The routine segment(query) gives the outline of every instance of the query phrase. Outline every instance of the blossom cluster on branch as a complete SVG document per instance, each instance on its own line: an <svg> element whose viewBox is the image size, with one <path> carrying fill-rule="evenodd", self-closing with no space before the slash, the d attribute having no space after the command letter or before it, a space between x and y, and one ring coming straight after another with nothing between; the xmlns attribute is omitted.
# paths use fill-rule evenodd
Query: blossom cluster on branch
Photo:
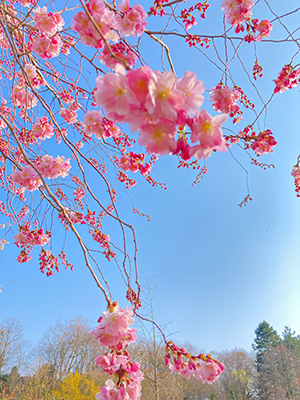
<svg viewBox="0 0 300 400"><path fill-rule="evenodd" d="M98 340L100 345L108 347L109 350L104 354L99 355L96 359L96 364L115 379L107 379L105 386L101 387L100 391L96 396L96 400L139 400L141 397L141 382L143 379L143 373L141 372L139 363L130 361L130 355L127 348L130 343L135 342L137 338L136 329L130 328L134 321L133 308L126 308L122 310L116 301L109 306L108 311L103 312L102 316L98 320L99 324L95 330L90 333Z"/></svg>

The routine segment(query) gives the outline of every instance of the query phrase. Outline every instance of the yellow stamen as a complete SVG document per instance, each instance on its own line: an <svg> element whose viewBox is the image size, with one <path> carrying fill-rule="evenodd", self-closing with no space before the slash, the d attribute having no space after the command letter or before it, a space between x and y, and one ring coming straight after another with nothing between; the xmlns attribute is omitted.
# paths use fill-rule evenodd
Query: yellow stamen
<svg viewBox="0 0 300 400"><path fill-rule="evenodd" d="M209 135L210 134L213 127L212 126L208 121L205 121L202 126L202 130L203 130L205 134Z"/></svg>

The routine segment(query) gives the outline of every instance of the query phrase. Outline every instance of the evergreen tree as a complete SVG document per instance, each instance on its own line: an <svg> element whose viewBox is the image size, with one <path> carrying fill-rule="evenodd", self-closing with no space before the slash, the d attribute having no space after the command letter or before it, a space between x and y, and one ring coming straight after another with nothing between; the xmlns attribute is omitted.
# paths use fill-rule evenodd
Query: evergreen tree
<svg viewBox="0 0 300 400"><path fill-rule="evenodd" d="M283 344L290 350L298 357L300 357L300 335L295 336L295 332L296 331L292 332L291 328L290 328L286 326L284 330L282 335L283 337Z"/></svg>
<svg viewBox="0 0 300 400"><path fill-rule="evenodd" d="M8 377L8 386L9 390L11 393L14 392L15 389L20 377L17 366L14 366L11 370L10 374Z"/></svg>
<svg viewBox="0 0 300 400"><path fill-rule="evenodd" d="M263 354L265 350L270 347L275 347L281 344L282 340L276 331L266 321L262 321L258 326L255 331L256 336L254 340L254 344L252 345L253 349L257 352L256 357L256 363L257 371L260 372L260 368L262 363L263 358Z"/></svg>

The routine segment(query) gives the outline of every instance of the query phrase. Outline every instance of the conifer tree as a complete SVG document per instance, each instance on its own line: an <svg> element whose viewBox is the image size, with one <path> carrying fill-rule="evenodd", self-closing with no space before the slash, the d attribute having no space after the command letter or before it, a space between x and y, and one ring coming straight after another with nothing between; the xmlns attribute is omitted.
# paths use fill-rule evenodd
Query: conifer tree
<svg viewBox="0 0 300 400"><path fill-rule="evenodd" d="M263 356L264 351L270 346L275 347L283 342L277 332L266 321L262 321L258 326L255 331L256 336L254 340L254 344L252 346L255 351L257 351L256 358L256 365L258 372L260 372Z"/></svg>

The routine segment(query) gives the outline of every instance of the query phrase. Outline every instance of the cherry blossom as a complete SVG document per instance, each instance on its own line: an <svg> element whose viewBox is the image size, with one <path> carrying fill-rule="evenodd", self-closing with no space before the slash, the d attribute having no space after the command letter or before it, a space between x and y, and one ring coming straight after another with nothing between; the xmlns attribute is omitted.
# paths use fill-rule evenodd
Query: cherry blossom
<svg viewBox="0 0 300 400"><path fill-rule="evenodd" d="M32 86L38 89L40 88L40 85L45 85L45 80L39 75L35 66L27 63L26 65L25 63L24 69L29 79Z"/></svg>
<svg viewBox="0 0 300 400"><path fill-rule="evenodd" d="M33 12L35 19L35 27L42 33L48 34L49 35L53 35L59 30L61 30L64 24L64 21L60 14L51 12L47 13L47 8L46 6L42 7L42 8L38 6L33 11Z"/></svg>
<svg viewBox="0 0 300 400"><path fill-rule="evenodd" d="M254 39L257 41L259 41L265 38L269 37L272 29L272 24L267 20L263 20L259 22L257 19L253 19L252 22L252 23L254 27L259 33L259 35Z"/></svg>
<svg viewBox="0 0 300 400"><path fill-rule="evenodd" d="M43 59L49 59L58 56L63 43L60 37L58 36L57 36L50 38L43 34L41 34L35 38L35 40L32 45L32 50L36 53Z"/></svg>
<svg viewBox="0 0 300 400"><path fill-rule="evenodd" d="M140 370L140 364L136 362L131 362L127 347L129 343L136 341L136 336L135 329L131 329L130 326L134 321L132 308L125 308L123 311L119 306L117 301L108 307L108 311L103 312L102 316L98 319L99 325L91 334L99 341L100 345L108 346L110 349L105 355L99 355L96 359L96 364L104 369L103 370L117 380L115 384L114 379L108 379L103 387L101 387L99 392L96 396L97 400L106 399L131 400L131 399L138 400L141 398L141 382L143 379L143 374Z"/></svg>
<svg viewBox="0 0 300 400"><path fill-rule="evenodd" d="M255 137L255 132L253 132L252 137L254 140L252 144L251 143L251 148L255 151L258 156L260 156L264 154L273 152L273 147L277 145L277 143L273 136L271 130L267 130L262 132L261 132L256 136Z"/></svg>
<svg viewBox="0 0 300 400"><path fill-rule="evenodd" d="M299 84L300 80L300 68L296 69L293 68L292 65L285 65L280 72L277 79L275 80L274 81L276 85L275 90L274 88L274 93L281 93L288 89L291 89Z"/></svg>
<svg viewBox="0 0 300 400"><path fill-rule="evenodd" d="M197 115L194 119L192 129L191 142L195 143L200 140L200 145L193 148L193 152L197 158L206 158L210 155L212 150L226 151L227 149L226 143L222 133L221 126L227 119L227 115L225 114L218 115L214 117L207 113L207 111L203 109Z"/></svg>
<svg viewBox="0 0 300 400"><path fill-rule="evenodd" d="M223 0L222 3L222 9L226 18L228 23L234 26L236 26L250 19L252 15L252 9L254 5L254 0Z"/></svg>
<svg viewBox="0 0 300 400"><path fill-rule="evenodd" d="M181 109L184 99L181 92L176 88L177 79L172 71L167 71L162 75L158 70L154 74L154 78L149 83L149 94L148 98L145 103L145 106L148 112L154 120L157 119L165 118L172 121L176 121L177 117L177 110Z"/></svg>
<svg viewBox="0 0 300 400"><path fill-rule="evenodd" d="M105 47L103 50L99 57L98 57L101 61L101 63L105 64L107 67L114 70L117 64L121 64L119 60L123 60L126 64L127 66L131 67L135 66L135 65L137 61L137 57L135 53L127 46L122 42L119 42L115 44L110 46L110 49L113 54L116 58L112 57L110 52Z"/></svg>
<svg viewBox="0 0 300 400"><path fill-rule="evenodd" d="M34 169L29 165L27 165L21 170L15 171L12 176L12 180L24 188L30 191L33 191L37 189L41 184L42 183L38 175Z"/></svg>
<svg viewBox="0 0 300 400"><path fill-rule="evenodd" d="M298 164L296 165L295 165L293 169L291 174L294 178L295 186L295 190L297 194L297 197L300 197L300 169Z"/></svg>
<svg viewBox="0 0 300 400"><path fill-rule="evenodd" d="M39 121L38 118L36 122L32 127L32 131L34 135L37 139L45 140L46 138L50 139L53 135L54 133L53 128L53 124L49 121L47 117L42 117Z"/></svg>
<svg viewBox="0 0 300 400"><path fill-rule="evenodd" d="M132 7L130 7L129 0L122 0L119 5L119 9L123 15L116 15L116 21L120 30L120 34L126 36L130 36L134 37L136 35L141 36L147 24L145 21L148 16L144 9L140 4L136 4Z"/></svg>
<svg viewBox="0 0 300 400"><path fill-rule="evenodd" d="M176 134L176 125L172 122L166 119L162 119L155 123L147 123L143 124L141 128L139 140L139 144L144 145L149 153L154 153L162 155L166 154L170 154L174 152L176 148L176 144L174 139Z"/></svg>
<svg viewBox="0 0 300 400"><path fill-rule="evenodd" d="M79 109L79 107L76 103L72 103L69 108L63 108L61 109L60 114L64 120L66 122L69 124L74 124L77 120L77 112Z"/></svg>
<svg viewBox="0 0 300 400"><path fill-rule="evenodd" d="M224 365L218 361L214 359L209 355L205 356L203 353L197 356L193 356L187 352L184 348L180 348L171 341L167 344L166 348L165 365L169 367L172 372L177 373L187 379L193 377L197 380L200 380L204 383L212 383L218 379L220 375L225 369Z"/></svg>
<svg viewBox="0 0 300 400"><path fill-rule="evenodd" d="M212 101L212 105L215 110L224 113L228 113L232 117L234 117L234 124L240 121L242 117L239 115L241 114L240 107L235 103L241 98L241 94L238 90L229 88L230 87L220 84L211 89L210 96L210 100Z"/></svg>
<svg viewBox="0 0 300 400"><path fill-rule="evenodd" d="M65 157L63 156L57 156L54 160L52 156L43 156L35 162L38 168L44 176L51 179L56 178L59 176L62 177L66 177L69 173L70 167L71 169L70 161L69 159L65 159Z"/></svg>
<svg viewBox="0 0 300 400"><path fill-rule="evenodd" d="M195 114L203 103L204 99L203 92L204 94L205 88L203 82L197 79L196 74L190 71L186 71L183 77L177 81L176 87L184 96L184 109L187 114L191 116Z"/></svg>
<svg viewBox="0 0 300 400"><path fill-rule="evenodd" d="M37 100L33 93L29 92L25 87L17 84L13 87L12 94L12 100L15 106L19 108L30 109L36 106L37 104Z"/></svg>
<svg viewBox="0 0 300 400"><path fill-rule="evenodd" d="M149 174L152 168L150 164L148 163L143 164L143 162L145 158L145 154L137 154L133 152L129 152L131 153L125 154L120 158L120 159L118 163L120 168L125 171L130 171L135 173L139 171L141 172L141 174L145 176Z"/></svg>
<svg viewBox="0 0 300 400"><path fill-rule="evenodd" d="M16 235L14 236L15 242L17 245L26 246L28 245L33 246L38 246L36 245L44 246L48 243L51 236L52 235L48 232L44 233L43 229L35 230L31 230L30 232L30 227L26 224L20 227L20 232Z"/></svg>
<svg viewBox="0 0 300 400"><path fill-rule="evenodd" d="M100 317L98 326L92 333L102 346L103 345L121 347L121 348L131 342L134 342L136 339L135 329L129 329L129 325L130 325L134 322L132 308L126 308L123 310L117 305L108 311L103 312L102 317Z"/></svg>
<svg viewBox="0 0 300 400"><path fill-rule="evenodd" d="M125 121L130 112L131 107L138 104L133 92L129 87L126 77L125 68L121 65L117 65L115 73L109 73L104 76L98 77L96 83L97 89L95 93L95 98L98 105L105 107L109 118L116 119L120 122Z"/></svg>
<svg viewBox="0 0 300 400"><path fill-rule="evenodd" d="M75 22L72 26L72 29L76 31L80 36L81 42L88 46L94 47L99 49L104 47L104 43L103 38L114 42L118 42L118 34L112 29L116 28L117 23L115 13L107 8L102 0L92 0L86 4L86 6L90 15L85 12L81 11L73 16Z"/></svg>

